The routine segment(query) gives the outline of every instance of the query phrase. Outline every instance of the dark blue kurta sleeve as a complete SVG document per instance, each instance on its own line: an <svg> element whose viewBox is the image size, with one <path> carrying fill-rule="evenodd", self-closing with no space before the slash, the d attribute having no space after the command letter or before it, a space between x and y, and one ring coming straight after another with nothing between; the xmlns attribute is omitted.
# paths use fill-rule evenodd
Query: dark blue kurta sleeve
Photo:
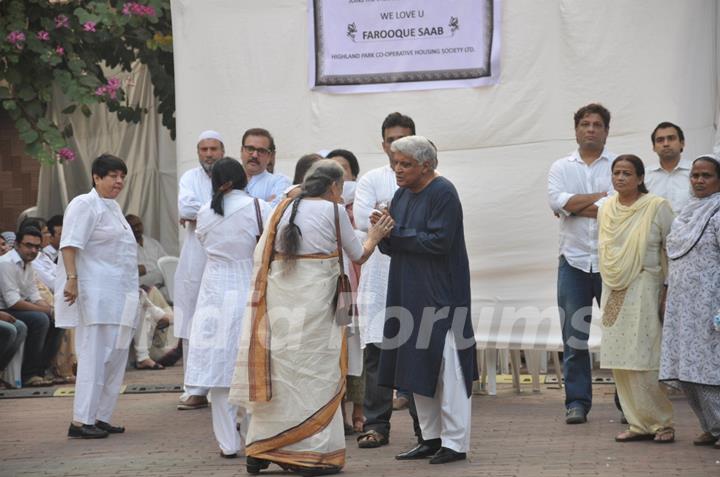
<svg viewBox="0 0 720 477"><path fill-rule="evenodd" d="M390 254L397 252L445 255L450 253L455 239L455 235L458 229L457 225L462 219L462 211L459 199L454 188L445 186L440 188L437 192L424 198L423 202L417 206L422 207L426 218L424 230L419 230L399 224L393 230L389 239L384 240L382 245L389 251L385 252L381 246L381 252Z"/></svg>

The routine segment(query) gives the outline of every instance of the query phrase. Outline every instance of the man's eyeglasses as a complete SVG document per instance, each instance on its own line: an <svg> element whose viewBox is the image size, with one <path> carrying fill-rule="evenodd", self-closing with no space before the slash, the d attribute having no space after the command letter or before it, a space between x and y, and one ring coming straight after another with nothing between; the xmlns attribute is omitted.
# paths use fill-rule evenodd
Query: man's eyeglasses
<svg viewBox="0 0 720 477"><path fill-rule="evenodd" d="M243 145L242 148L245 152L251 155L255 153L256 153L261 157L265 157L270 155L273 151L269 149L265 148L257 148L253 146Z"/></svg>
<svg viewBox="0 0 720 477"><path fill-rule="evenodd" d="M19 244L25 247L25 248L38 250L42 248L42 245L40 244L34 244L23 242L22 242Z"/></svg>

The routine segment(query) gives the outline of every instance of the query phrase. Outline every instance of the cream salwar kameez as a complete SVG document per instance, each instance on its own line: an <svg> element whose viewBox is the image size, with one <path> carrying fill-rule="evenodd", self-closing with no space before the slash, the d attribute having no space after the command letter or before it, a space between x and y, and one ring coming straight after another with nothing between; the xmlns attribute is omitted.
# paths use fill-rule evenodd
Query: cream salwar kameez
<svg viewBox="0 0 720 477"><path fill-rule="evenodd" d="M630 433L653 434L664 428L672 428L672 406L658 380L662 334L659 306L664 277L664 242L673 219L673 213L668 201L646 193L632 205L627 207L620 204L617 196L610 197L598 213L600 269L603 282L601 306L603 310L603 340L601 352L601 367L612 369L622 407L629 424Z"/></svg>

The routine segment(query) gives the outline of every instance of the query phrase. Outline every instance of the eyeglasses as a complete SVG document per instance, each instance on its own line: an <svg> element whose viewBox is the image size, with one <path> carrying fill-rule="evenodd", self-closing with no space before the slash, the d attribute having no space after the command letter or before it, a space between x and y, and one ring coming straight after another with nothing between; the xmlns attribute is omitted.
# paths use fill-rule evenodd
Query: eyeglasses
<svg viewBox="0 0 720 477"><path fill-rule="evenodd" d="M26 248L30 249L34 249L38 250L42 248L42 245L40 244L34 244L23 242L22 242L19 244L23 246Z"/></svg>
<svg viewBox="0 0 720 477"><path fill-rule="evenodd" d="M273 151L269 149L265 148L257 148L253 146L251 146L243 145L242 148L245 152L251 155L255 153L256 153L261 157L265 157L270 155Z"/></svg>

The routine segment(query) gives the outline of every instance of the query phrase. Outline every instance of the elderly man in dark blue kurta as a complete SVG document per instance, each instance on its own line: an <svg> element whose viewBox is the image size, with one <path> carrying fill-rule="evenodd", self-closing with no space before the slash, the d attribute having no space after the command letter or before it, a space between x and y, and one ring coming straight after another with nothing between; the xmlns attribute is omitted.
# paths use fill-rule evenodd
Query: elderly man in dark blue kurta
<svg viewBox="0 0 720 477"><path fill-rule="evenodd" d="M477 379L476 346L470 316L470 281L468 259L464 238L462 208L456 189L450 181L436 174L437 157L435 147L423 136L409 136L392 142L393 166L399 188L392 201L389 211L396 223L391 235L380 243L380 250L391 257L384 338L380 360L379 385L410 390L414 394L424 442L406 453L416 458L431 457L430 463L437 464L465 459L470 440L471 394L472 380Z"/></svg>

